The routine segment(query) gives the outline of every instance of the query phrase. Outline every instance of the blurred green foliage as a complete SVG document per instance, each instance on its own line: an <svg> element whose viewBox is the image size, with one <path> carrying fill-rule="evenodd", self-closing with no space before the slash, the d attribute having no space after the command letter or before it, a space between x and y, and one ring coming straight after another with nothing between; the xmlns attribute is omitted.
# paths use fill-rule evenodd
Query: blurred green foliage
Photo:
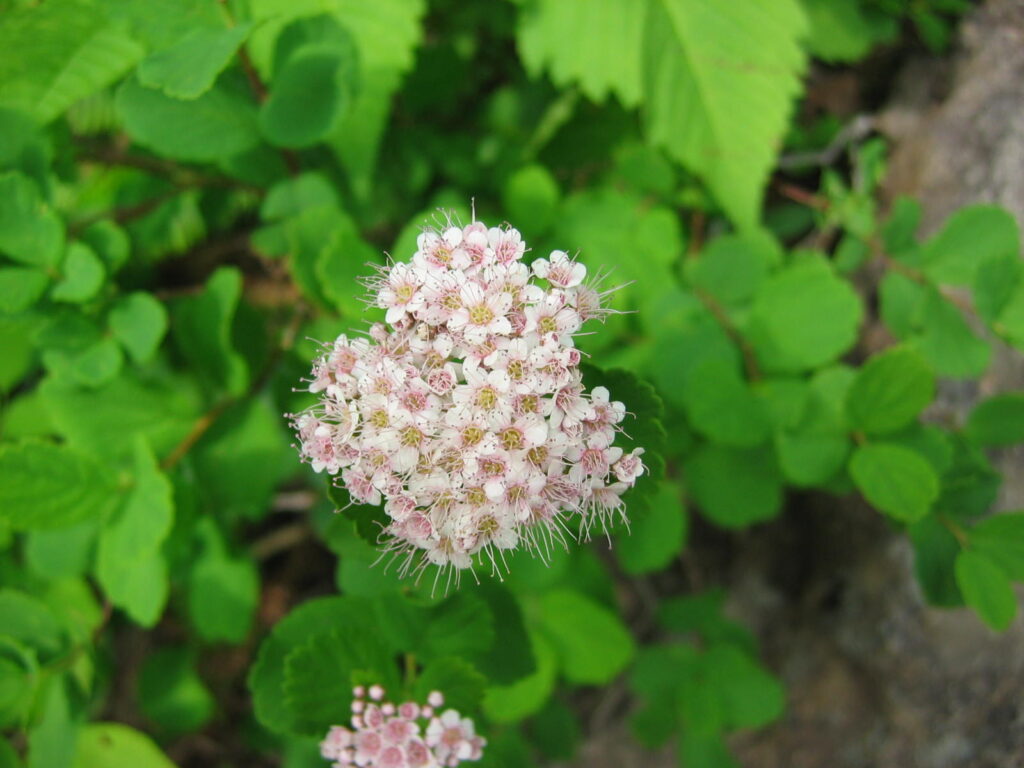
<svg viewBox="0 0 1024 768"><path fill-rule="evenodd" d="M902 198L883 217L876 202L886 151L876 138L849 144L836 162L778 173L779 151L819 152L838 135L835 115L810 125L793 117L810 59L845 65L915 37L941 51L966 3L956 0L528 0L464 3L447 0L0 0L0 729L0 767L163 768L194 733L207 731L222 743L208 765L279 759L288 768L317 765L316 737L347 717L352 683L379 682L417 695L439 687L491 740L483 764L510 767L572 758L583 727L569 703L580 686L606 686L623 674L640 704L631 722L639 743L654 747L673 737L688 768L734 765L723 740L731 730L763 727L783 714L784 690L759 660L753 636L725 615L726 596L716 590L659 600L656 632L635 636L623 586L658 572L677 573L695 512L722 529L744 528L779 516L789 491L856 492L910 536L923 593L938 606L970 605L991 628L1005 629L1018 609L1011 582L1024 580L1024 526L1021 513L990 515L1000 482L987 449L1024 442L1024 393L1001 393L982 401L961 423L923 420L942 380L978 379L990 369L994 339L1024 347L1024 289L1018 229L1009 213L985 204L958 211L934 238L917 240L918 204ZM636 414L627 430L653 471L628 497L632 530L614 530L614 560L584 548L552 552L547 563L515 555L504 583L482 578L443 598L374 564L375 510L342 507L295 458L282 415L309 404L297 386L321 342L382 316L362 303L360 282L384 256L409 259L420 229L448 217L512 221L537 254L568 248L619 288L603 332L581 337L589 386L603 383ZM293 548L336 556L334 583L309 577L282 554ZM126 685L150 734L103 718L123 710ZM146 629L141 659L122 658L123 636ZM882 326L894 343L882 351L865 344L866 330ZM246 674L253 712L237 693Z"/></svg>

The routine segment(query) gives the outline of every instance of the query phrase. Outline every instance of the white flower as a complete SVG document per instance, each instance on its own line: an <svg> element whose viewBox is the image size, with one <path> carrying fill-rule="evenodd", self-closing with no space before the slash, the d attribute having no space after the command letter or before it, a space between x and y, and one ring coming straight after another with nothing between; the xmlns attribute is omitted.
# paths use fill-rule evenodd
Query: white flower
<svg viewBox="0 0 1024 768"><path fill-rule="evenodd" d="M477 561L503 567L503 552L520 547L544 549L564 539L568 516L578 516L584 533L625 513L620 496L645 472L640 447L627 454L614 444L627 411L603 386L587 391L579 369L581 356L572 339L588 318L605 316L604 298L584 266L559 250L527 267L522 261L526 246L517 230L474 224L421 234L411 263L394 263L370 281L372 304L386 309L387 324L373 324L366 338L339 337L314 364L308 389L319 396L318 404L293 419L301 456L316 471L335 475L356 504L383 504L389 521L383 529L386 550L402 559L401 572L418 572L430 562L459 573ZM430 751L442 745L396 724L388 739L338 746L345 737L337 732L325 748L361 765L390 763L421 766L455 764L463 754L479 754L471 728L456 740L454 721L444 755Z"/></svg>

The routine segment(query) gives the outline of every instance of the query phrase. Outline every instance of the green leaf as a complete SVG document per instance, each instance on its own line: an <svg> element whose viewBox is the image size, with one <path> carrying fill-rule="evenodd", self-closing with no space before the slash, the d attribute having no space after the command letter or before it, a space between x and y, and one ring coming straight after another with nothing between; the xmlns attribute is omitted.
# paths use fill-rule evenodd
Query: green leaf
<svg viewBox="0 0 1024 768"><path fill-rule="evenodd" d="M203 293L178 300L172 307L172 332L182 353L195 369L201 381L212 391L237 395L243 392L248 383L248 370L244 359L235 351L232 339L232 324L242 290L242 275L235 267L220 267L208 280Z"/></svg>
<svg viewBox="0 0 1024 768"><path fill-rule="evenodd" d="M27 176L15 171L10 171L0 175L0 252L12 259L26 265L43 268L57 268L63 256L64 240L63 225L58 216L41 197L35 182Z"/></svg>
<svg viewBox="0 0 1024 768"><path fill-rule="evenodd" d="M470 716L479 709L487 682L486 678L470 664L459 657L448 656L438 658L427 664L416 681L414 699L421 702L426 701L430 691L440 691L444 697L444 708L452 707L464 716Z"/></svg>
<svg viewBox="0 0 1024 768"><path fill-rule="evenodd" d="M417 640L416 652L424 660L455 654L470 656L487 653L493 646L495 637L494 618L486 602L478 595L468 592L458 592L428 611L427 624L422 634Z"/></svg>
<svg viewBox="0 0 1024 768"><path fill-rule="evenodd" d="M1003 631L1008 628L1017 613L1017 599L1008 576L993 560L978 552L964 549L957 557L955 567L956 580L966 602L990 628L996 631Z"/></svg>
<svg viewBox="0 0 1024 768"><path fill-rule="evenodd" d="M928 294L926 287L897 272L891 271L884 276L879 289L880 315L888 328L898 339L904 339L913 335L922 328L925 299Z"/></svg>
<svg viewBox="0 0 1024 768"><path fill-rule="evenodd" d="M650 511L631 521L629 534L617 536L615 549L619 561L626 573L634 575L657 571L669 565L684 546L688 528L688 518L683 505L681 489L673 482L662 481L650 502Z"/></svg>
<svg viewBox="0 0 1024 768"><path fill-rule="evenodd" d="M970 530L969 539L971 548L996 563L1013 581L1024 581L1024 512L998 514L984 520Z"/></svg>
<svg viewBox="0 0 1024 768"><path fill-rule="evenodd" d="M577 713L557 697L551 697L542 710L528 724L527 729L532 742L544 757L559 761L569 761L575 757L581 736L581 727Z"/></svg>
<svg viewBox="0 0 1024 768"><path fill-rule="evenodd" d="M325 649L331 659L342 648L342 644L329 641L332 636L356 636L375 632L370 603L351 597L332 597L308 600L276 624L262 644L256 662L249 670L248 685L252 695L254 713L261 724L276 734L284 734L290 730L292 713L285 699L285 660L291 653L320 636L326 636ZM349 682L345 698L334 702L335 717L343 717L347 711L353 683ZM306 655L313 664L314 675L328 660L317 660L312 646ZM296 667L291 677L299 674L299 659L291 663ZM337 676L336 670L331 672L333 681Z"/></svg>
<svg viewBox="0 0 1024 768"><path fill-rule="evenodd" d="M978 265L973 287L974 303L979 316L990 325L996 324L1002 312L1017 293L1024 265L1018 254L1014 253L992 258Z"/></svg>
<svg viewBox="0 0 1024 768"><path fill-rule="evenodd" d="M347 112L354 98L357 84L357 54L350 38L346 44L327 47L321 43L308 44L294 51L274 78L269 97L261 107L259 116L261 132L272 145L293 148L312 146L327 137Z"/></svg>
<svg viewBox="0 0 1024 768"><path fill-rule="evenodd" d="M27 562L32 571L48 580L53 581L80 576L88 570L92 557L93 548L98 531L98 520L89 519L75 525L53 530L39 530L30 532L26 537L24 554Z"/></svg>
<svg viewBox="0 0 1024 768"><path fill-rule="evenodd" d="M759 358L766 367L784 370L798 370L820 367L835 360L855 343L863 312L860 300L849 283L836 276L828 263L821 258L813 258L793 265L769 278L757 292L751 311L748 333L755 346Z"/></svg>
<svg viewBox="0 0 1024 768"><path fill-rule="evenodd" d="M806 44L810 53L817 58L829 63L854 62L868 54L875 44L893 36L897 30L894 20L883 16L877 17L868 15L872 9L854 0L801 0L807 16L810 28Z"/></svg>
<svg viewBox="0 0 1024 768"><path fill-rule="evenodd" d="M75 759L72 768L175 768L175 766L148 736L130 727L117 723L91 723L82 727L79 735Z"/></svg>
<svg viewBox="0 0 1024 768"><path fill-rule="evenodd" d="M686 262L686 275L695 288L708 294L725 305L740 305L750 300L766 278L771 267L779 262L780 250L777 242L765 233L755 231L745 234L723 235L712 240L700 253L698 258Z"/></svg>
<svg viewBox="0 0 1024 768"><path fill-rule="evenodd" d="M179 99L195 99L210 89L218 76L227 66L237 50L244 42L252 28L252 24L241 24L227 29L203 26L196 27L170 47L152 53L140 62L138 69L138 77L141 84L149 88L162 90L169 97Z"/></svg>
<svg viewBox="0 0 1024 768"><path fill-rule="evenodd" d="M343 721L349 713L354 684L380 684L388 691L398 691L398 678L395 663L384 643L370 625L364 622L362 626L346 628L342 631L321 632L289 651L285 660L283 689L289 730L310 735L322 735L332 725Z"/></svg>
<svg viewBox="0 0 1024 768"><path fill-rule="evenodd" d="M0 314L15 314L23 312L31 307L41 298L47 287L49 280L46 274L36 269L28 267L0 267Z"/></svg>
<svg viewBox="0 0 1024 768"><path fill-rule="evenodd" d="M158 455L165 456L188 434L199 415L200 400L191 378L171 376L158 380L142 380L134 372L124 371L121 375L98 389L86 390L49 378L41 386L42 399L58 433L67 439L73 447L108 461L116 462L133 453L136 435L144 435ZM110 430L110 424L118 424L118 430Z"/></svg>
<svg viewBox="0 0 1024 768"><path fill-rule="evenodd" d="M120 297L110 311L107 318L108 327L113 335L125 348L137 364L144 364L150 360L159 346L168 328L168 316L165 306L151 294L144 292L134 292Z"/></svg>
<svg viewBox="0 0 1024 768"><path fill-rule="evenodd" d="M220 83L197 98L188 101L171 98L159 90L147 88L131 77L119 87L116 96L116 106L127 133L141 145L169 158L194 161L213 161L241 153L255 146L259 140L255 111L249 98Z"/></svg>
<svg viewBox="0 0 1024 768"><path fill-rule="evenodd" d="M759 728L779 718L783 712L785 696L781 683L738 647L727 645L720 645L712 648L703 656L703 671L709 683L716 687L724 705L726 721L732 728Z"/></svg>
<svg viewBox="0 0 1024 768"><path fill-rule="evenodd" d="M939 480L933 467L915 451L894 444L874 443L859 446L854 453L849 464L849 471L857 487L868 501L879 510L902 522L913 522L925 516L939 495Z"/></svg>
<svg viewBox="0 0 1024 768"><path fill-rule="evenodd" d="M143 438L138 438L134 453L134 484L119 512L100 534L95 574L112 604L123 609L138 623L144 626L153 626L161 615L168 596L168 580L167 565L161 553L161 546L170 532L174 517L173 494L170 481L160 470L152 450Z"/></svg>
<svg viewBox="0 0 1024 768"><path fill-rule="evenodd" d="M53 0L40 5L24 6L5 12L0 23L0 50L5 51L0 67L0 103L28 112L41 123L48 123L76 102L99 91L114 82L142 57L143 49L123 28L110 22L101 8L90 0Z"/></svg>
<svg viewBox="0 0 1024 768"><path fill-rule="evenodd" d="M295 457L280 414L264 398L252 398L229 407L192 450L202 505L222 519L239 518L259 518L267 512L273 492L279 484L296 473Z"/></svg>
<svg viewBox="0 0 1024 768"><path fill-rule="evenodd" d="M555 219L560 198L560 191L556 181L548 169L539 164L531 164L519 169L509 177L502 188L502 202L510 221L519 222L519 226L528 234L542 234L547 231Z"/></svg>
<svg viewBox="0 0 1024 768"><path fill-rule="evenodd" d="M22 768L23 764L19 758L18 754L5 738L0 738L0 768ZM0 712L3 712L6 708L4 704L0 703ZM0 702L2 702L2 698L3 694L0 694Z"/></svg>
<svg viewBox="0 0 1024 768"><path fill-rule="evenodd" d="M871 358L858 373L847 393L846 412L850 427L868 434L885 434L895 432L913 421L934 397L935 384L932 372L918 354L906 348L893 348Z"/></svg>
<svg viewBox="0 0 1024 768"><path fill-rule="evenodd" d="M10 588L2 588L0 592L0 637L10 638L25 647L31 649L43 662L58 655L67 646L67 636L52 610L40 600L26 593Z"/></svg>
<svg viewBox="0 0 1024 768"><path fill-rule="evenodd" d="M602 685L608 683L623 670L635 653L635 645L632 637L616 615L578 592L557 589L545 593L540 597L539 616L543 629L558 655L560 669L570 683Z"/></svg>
<svg viewBox="0 0 1024 768"><path fill-rule="evenodd" d="M720 359L707 359L693 366L680 388L688 419L695 429L716 442L732 446L751 447L765 442L770 433L770 426L762 401L757 398L740 375L735 364Z"/></svg>
<svg viewBox="0 0 1024 768"><path fill-rule="evenodd" d="M955 607L963 604L963 598L957 585L954 572L955 560L961 548L959 543L949 529L934 515L929 515L907 527L914 550L914 568L917 579L928 602L933 605L944 607Z"/></svg>
<svg viewBox="0 0 1024 768"><path fill-rule="evenodd" d="M260 592L260 578L255 564L251 559L230 556L220 534L210 520L203 520L197 527L205 541L202 553L194 562L188 582L188 609L189 617L199 637L208 642L242 643L252 628Z"/></svg>
<svg viewBox="0 0 1024 768"><path fill-rule="evenodd" d="M64 276L53 288L51 296L54 300L72 303L82 303L94 297L102 285L105 275L103 263L89 247L79 242L73 242L68 248L62 271Z"/></svg>
<svg viewBox="0 0 1024 768"><path fill-rule="evenodd" d="M740 0L725 6L713 0L655 0L649 5L644 36L643 56L645 123L649 141L661 146L704 181L731 219L744 229L752 227L759 217L763 188L790 117L793 99L800 93L805 57L798 43L807 26L799 5L788 0L768 4L754 0Z"/></svg>
<svg viewBox="0 0 1024 768"><path fill-rule="evenodd" d="M352 318L363 316L368 311L364 299L365 290L360 281L369 275L374 265L380 261L377 251L363 240L351 219L339 211L329 236L316 257L314 272L323 293L343 315Z"/></svg>
<svg viewBox="0 0 1024 768"><path fill-rule="evenodd" d="M984 400L976 405L969 416L966 426L966 435L976 443L986 446L1003 446L1024 442L1024 392L1010 392L1000 394Z"/></svg>
<svg viewBox="0 0 1024 768"><path fill-rule="evenodd" d="M1010 255L1017 256L1022 249L1015 219L1004 208L988 205L975 205L960 209L946 222L942 230L925 245L923 250L924 272L938 283L962 285L973 285L979 265L992 259Z"/></svg>
<svg viewBox="0 0 1024 768"><path fill-rule="evenodd" d="M25 530L68 526L101 513L107 504L112 490L112 479L91 458L68 447L40 442L0 445L0 516L15 530Z"/></svg>
<svg viewBox="0 0 1024 768"><path fill-rule="evenodd" d="M40 672L33 652L10 638L0 635L0 728L8 729L23 724L36 696Z"/></svg>
<svg viewBox="0 0 1024 768"><path fill-rule="evenodd" d="M532 651L519 602L507 588L493 581L483 581L475 590L486 602L493 621L494 640L486 652L474 656L473 660L476 666L487 678L489 682L499 684L511 683L533 673L537 667Z"/></svg>
<svg viewBox="0 0 1024 768"><path fill-rule="evenodd" d="M537 712L550 695L554 688L558 669L558 661L556 653L550 642L539 633L529 632L529 646L536 661L536 668L533 673L507 685L492 685L486 690L482 704L484 712L490 720L501 723L508 722L516 722Z"/></svg>
<svg viewBox="0 0 1024 768"><path fill-rule="evenodd" d="M525 67L532 77L537 78L543 70L547 69L553 82L563 88L577 82L582 92L595 102L602 102L612 93L627 107L638 106L641 95L641 58L646 4L636 4L626 0L603 0L596 6L587 0L541 0L522 8L516 35L518 51ZM565 45L566 30L573 30L574 45Z"/></svg>
<svg viewBox="0 0 1024 768"><path fill-rule="evenodd" d="M11 317L0 316L0 346L4 351L0 358L0 392L9 393L14 386L20 383L36 364L35 344L32 339L32 332L36 329L39 318L32 313L26 313ZM0 285L0 294L4 288Z"/></svg>
<svg viewBox="0 0 1024 768"><path fill-rule="evenodd" d="M713 589L704 592L684 597L669 598L661 602L658 612L658 622L670 632L685 634L696 633L705 645L730 644L743 649L752 654L756 652L756 642L751 632L740 624L725 617L724 613L725 593L720 589Z"/></svg>
<svg viewBox="0 0 1024 768"><path fill-rule="evenodd" d="M922 308L922 334L913 344L938 375L954 378L975 378L984 374L988 367L991 356L991 349L988 343L976 335L969 325L958 307L946 299L936 290L932 289L928 293Z"/></svg>
<svg viewBox="0 0 1024 768"><path fill-rule="evenodd" d="M962 519L975 518L987 512L996 500L1001 485L1002 477L993 467L983 450L963 436L947 433L946 437L952 447L952 460L942 476L942 494L938 503L939 508Z"/></svg>
<svg viewBox="0 0 1024 768"><path fill-rule="evenodd" d="M176 735L200 729L214 714L216 702L198 674L194 654L185 648L167 647L162 648L147 656L142 666L138 681L138 692L140 708L145 716L167 735Z"/></svg>
<svg viewBox="0 0 1024 768"><path fill-rule="evenodd" d="M782 501L782 485L772 451L764 448L746 449L734 448L709 443L702 446L691 456L686 466L686 485L703 514L718 525L731 528L742 527L774 517L779 511Z"/></svg>
<svg viewBox="0 0 1024 768"><path fill-rule="evenodd" d="M39 720L29 735L29 746L27 768L47 768L51 766L68 766L73 762L78 732L78 724L72 715L67 686L64 676L54 679L46 686ZM1 758L0 765L4 765Z"/></svg>

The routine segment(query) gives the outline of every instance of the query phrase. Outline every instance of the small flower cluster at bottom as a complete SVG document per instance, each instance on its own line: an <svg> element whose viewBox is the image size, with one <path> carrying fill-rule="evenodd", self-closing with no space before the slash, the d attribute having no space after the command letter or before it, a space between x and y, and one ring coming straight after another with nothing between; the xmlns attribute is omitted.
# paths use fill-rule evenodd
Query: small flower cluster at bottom
<svg viewBox="0 0 1024 768"><path fill-rule="evenodd" d="M461 762L480 760L486 740L475 734L473 721L450 708L437 715L444 702L444 696L438 691L430 692L426 706L407 701L397 705L384 700L385 690L375 684L367 689L358 685L353 691L351 727L333 726L320 746L322 757L334 761L333 768L356 766L363 768L426 768L458 766Z"/></svg>

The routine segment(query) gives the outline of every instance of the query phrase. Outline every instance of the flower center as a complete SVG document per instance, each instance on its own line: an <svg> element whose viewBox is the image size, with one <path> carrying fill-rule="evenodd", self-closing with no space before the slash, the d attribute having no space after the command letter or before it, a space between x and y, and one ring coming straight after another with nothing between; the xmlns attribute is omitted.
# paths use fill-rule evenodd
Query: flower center
<svg viewBox="0 0 1024 768"><path fill-rule="evenodd" d="M495 317L493 310L485 304L481 304L470 308L469 313L470 321L475 325L488 325Z"/></svg>
<svg viewBox="0 0 1024 768"><path fill-rule="evenodd" d="M521 448L523 444L523 435L519 430L513 427L509 427L500 433L501 443L506 450L515 450Z"/></svg>
<svg viewBox="0 0 1024 768"><path fill-rule="evenodd" d="M549 451L545 445L539 445L527 450L527 459L534 465L539 466L547 459Z"/></svg>
<svg viewBox="0 0 1024 768"><path fill-rule="evenodd" d="M507 372L511 379L518 381L522 379L525 373L525 366L522 360L513 360L508 363Z"/></svg>
<svg viewBox="0 0 1024 768"><path fill-rule="evenodd" d="M369 421L373 426L379 429L386 428L389 424L389 420L387 412L382 409L377 409L371 413Z"/></svg>
<svg viewBox="0 0 1024 768"><path fill-rule="evenodd" d="M407 284L403 284L395 291L396 296L401 303L406 303L410 301L414 294L415 290L414 286Z"/></svg>
<svg viewBox="0 0 1024 768"><path fill-rule="evenodd" d="M476 401L476 405L481 408L488 410L492 409L497 405L498 399L497 392L492 388L488 387L480 390L477 394Z"/></svg>
<svg viewBox="0 0 1024 768"><path fill-rule="evenodd" d="M484 435L484 430L477 426L468 426L463 430L462 435L463 442L467 446L473 446L480 442Z"/></svg>
<svg viewBox="0 0 1024 768"><path fill-rule="evenodd" d="M467 489L466 495L466 499L468 503L474 506L479 506L485 503L487 498L484 490L480 487Z"/></svg>
<svg viewBox="0 0 1024 768"><path fill-rule="evenodd" d="M539 330L544 334L557 332L557 324L555 320L552 316L545 316L539 320L538 325Z"/></svg>
<svg viewBox="0 0 1024 768"><path fill-rule="evenodd" d="M415 426L409 426L404 429L401 434L401 445L408 447L416 447L420 445L423 437L422 433Z"/></svg>

